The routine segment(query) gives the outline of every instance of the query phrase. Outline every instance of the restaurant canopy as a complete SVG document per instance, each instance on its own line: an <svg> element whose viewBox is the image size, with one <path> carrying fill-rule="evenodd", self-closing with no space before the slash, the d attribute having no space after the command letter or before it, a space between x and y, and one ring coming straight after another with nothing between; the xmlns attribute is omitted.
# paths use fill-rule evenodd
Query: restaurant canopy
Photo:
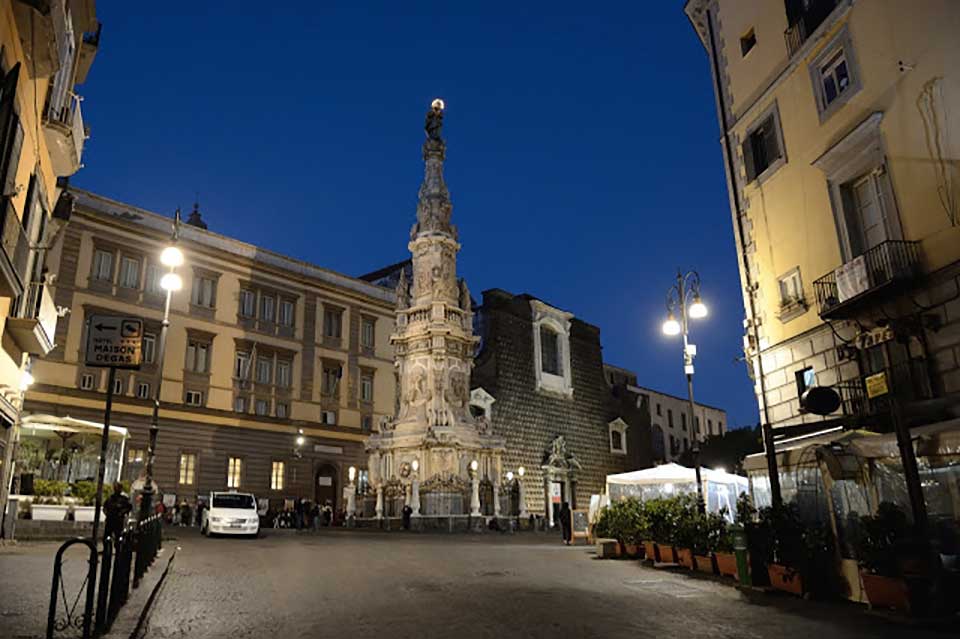
<svg viewBox="0 0 960 639"><path fill-rule="evenodd" d="M611 475L606 478L607 492L611 501L632 497L643 500L666 497L684 493L696 493L696 478L695 469L672 463L668 463L651 468ZM718 470L701 467L701 478L708 512L719 512L726 508L727 519L733 520L736 513L736 500L739 494L748 491L748 478Z"/></svg>

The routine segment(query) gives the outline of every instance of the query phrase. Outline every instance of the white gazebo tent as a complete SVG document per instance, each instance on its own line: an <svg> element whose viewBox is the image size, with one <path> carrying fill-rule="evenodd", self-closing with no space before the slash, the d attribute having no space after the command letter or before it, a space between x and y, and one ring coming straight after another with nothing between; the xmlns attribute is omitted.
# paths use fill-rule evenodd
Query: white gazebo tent
<svg viewBox="0 0 960 639"><path fill-rule="evenodd" d="M33 441L46 450L68 448L75 448L84 452L76 457L67 467L48 461L43 464L40 476L70 481L87 477L95 477L99 454L99 442L103 432L103 424L71 417L45 414L28 414L21 418L20 440ZM111 483L120 479L124 457L124 448L129 434L127 428L110 425L108 439L109 443L106 470L106 482Z"/></svg>
<svg viewBox="0 0 960 639"><path fill-rule="evenodd" d="M695 469L673 463L669 463L651 468L607 476L606 481L607 491L610 501L616 501L630 497L645 500L671 496L680 493L697 493ZM726 508L726 518L732 522L736 515L736 500L740 493L749 491L747 478L722 471L701 467L701 477L707 512L720 512Z"/></svg>

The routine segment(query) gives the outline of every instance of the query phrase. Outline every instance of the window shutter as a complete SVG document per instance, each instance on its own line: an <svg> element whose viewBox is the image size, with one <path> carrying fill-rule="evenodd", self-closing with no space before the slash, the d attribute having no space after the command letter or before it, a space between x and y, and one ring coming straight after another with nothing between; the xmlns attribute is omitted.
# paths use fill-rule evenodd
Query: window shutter
<svg viewBox="0 0 960 639"><path fill-rule="evenodd" d="M748 135L746 140L742 143L742 153L746 170L747 181L749 182L755 179L756 175L752 145L752 135Z"/></svg>
<svg viewBox="0 0 960 639"><path fill-rule="evenodd" d="M782 157L777 131L775 118L772 114L763 124L763 139L766 161L768 166L772 164L778 159Z"/></svg>

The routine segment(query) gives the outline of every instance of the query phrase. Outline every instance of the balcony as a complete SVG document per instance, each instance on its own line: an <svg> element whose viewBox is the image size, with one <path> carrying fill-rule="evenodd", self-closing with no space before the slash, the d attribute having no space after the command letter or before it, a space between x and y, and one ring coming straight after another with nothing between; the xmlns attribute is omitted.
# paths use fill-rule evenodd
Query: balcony
<svg viewBox="0 0 960 639"><path fill-rule="evenodd" d="M87 134L83 121L81 109L81 98L74 94L70 93L64 106L59 107L52 101L43 119L43 125L45 137L50 153L54 172L57 177L67 177L77 172L81 166L83 149Z"/></svg>
<svg viewBox="0 0 960 639"><path fill-rule="evenodd" d="M788 54L791 59L807 40L826 19L839 3L839 0L787 0L787 14L789 26L784 33Z"/></svg>
<svg viewBox="0 0 960 639"><path fill-rule="evenodd" d="M903 404L929 399L934 396L928 372L927 361L921 358L912 358L850 381L839 383L833 387L841 397L841 407L839 412L846 416L855 418L859 424L881 430L889 429L892 425L890 421L890 398L895 397ZM872 384L874 390L872 394L867 388Z"/></svg>
<svg viewBox="0 0 960 639"><path fill-rule="evenodd" d="M2 216L2 228L0 228L0 242L2 246L0 253L0 296L14 298L21 296L24 292L29 254L29 246L25 232L10 199L3 197L0 201L0 216Z"/></svg>
<svg viewBox="0 0 960 639"><path fill-rule="evenodd" d="M24 352L34 355L45 356L54 348L54 339L58 315L49 286L36 282L31 284L25 296L21 298L20 308L16 316L7 319L6 330L11 336L18 347Z"/></svg>
<svg viewBox="0 0 960 639"><path fill-rule="evenodd" d="M892 292L916 277L919 270L919 242L891 240L878 245L813 282L819 315L823 319L842 319L851 317L857 313L864 304L875 301L881 292Z"/></svg>

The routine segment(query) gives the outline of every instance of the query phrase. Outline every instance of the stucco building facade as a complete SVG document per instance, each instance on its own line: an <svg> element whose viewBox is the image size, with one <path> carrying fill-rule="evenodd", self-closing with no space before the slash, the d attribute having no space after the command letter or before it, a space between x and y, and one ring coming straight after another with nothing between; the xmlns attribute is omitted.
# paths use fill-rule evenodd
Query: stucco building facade
<svg viewBox="0 0 960 639"><path fill-rule="evenodd" d="M777 432L794 434L860 426L883 430L891 429L890 397L896 397L914 424L933 422L948 416L960 393L960 138L953 106L960 102L960 75L954 62L960 58L960 5L947 1L909 3L874 0L767 0L749 3L732 0L688 0L685 10L707 52L714 83L745 309L744 349L762 420ZM835 411L804 404L804 393L815 386L833 389L841 400Z"/></svg>

